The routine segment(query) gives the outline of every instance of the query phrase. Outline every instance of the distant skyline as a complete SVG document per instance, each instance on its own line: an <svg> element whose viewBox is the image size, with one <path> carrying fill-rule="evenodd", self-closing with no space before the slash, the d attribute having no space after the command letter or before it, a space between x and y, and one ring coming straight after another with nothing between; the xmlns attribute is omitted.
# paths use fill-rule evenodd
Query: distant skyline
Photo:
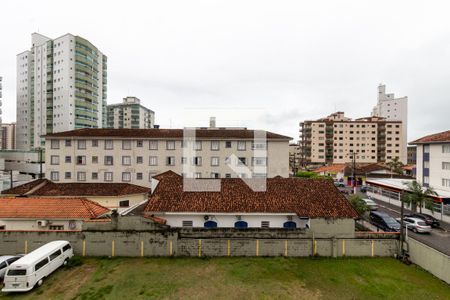
<svg viewBox="0 0 450 300"><path fill-rule="evenodd" d="M425 2L421 1L314 1L127 1L125 5L111 2L78 1L72 5L64 5L56 1L6 1L2 2L1 24L3 41L0 51L0 74L3 78L3 122L10 122L16 119L16 55L30 48L32 32L38 32L53 39L67 33L81 36L89 40L108 56L108 104L120 103L125 96L137 96L143 105L156 112L156 123L164 128L190 126L208 126L210 116L216 116L218 126L244 126L272 131L298 139L299 122L326 116L338 110L353 118L369 116L377 100L377 86L384 82L388 93L395 93L396 97L409 96L409 141L433 133L450 129L449 115L450 111L450 23L447 16L450 6L446 1Z"/></svg>

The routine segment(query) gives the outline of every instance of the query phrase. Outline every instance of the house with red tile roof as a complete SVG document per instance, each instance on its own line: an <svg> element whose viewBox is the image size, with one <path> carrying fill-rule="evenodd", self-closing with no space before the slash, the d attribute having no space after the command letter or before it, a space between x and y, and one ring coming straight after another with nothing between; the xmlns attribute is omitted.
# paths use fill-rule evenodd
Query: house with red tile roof
<svg viewBox="0 0 450 300"><path fill-rule="evenodd" d="M81 230L83 222L91 220L96 220L103 217L107 217L111 210L93 201L83 198L48 198L20 197L16 198L8 197L9 198L2 197L0 200L0 230L23 230L27 231L42 230Z"/></svg>
<svg viewBox="0 0 450 300"><path fill-rule="evenodd" d="M203 190L192 191L186 189L186 185L191 185L194 179L184 178L173 172L169 171L154 177L152 192L145 210L145 215L165 220L167 225L174 227L202 227L211 228L215 227L232 228L308 228L314 232L320 232L329 236L354 236L354 219L358 217L357 213L330 180L318 179L286 178L279 177L269 178L259 182L265 189L254 189L254 179L224 178L213 181L206 179L196 179L196 187L203 186Z"/></svg>
<svg viewBox="0 0 450 300"><path fill-rule="evenodd" d="M150 188L127 183L102 183L74 182L60 183L51 181L47 179L40 179L2 191L2 195L7 196L33 197L36 198L86 198L110 209L116 209L120 212L131 208L147 200L150 192Z"/></svg>

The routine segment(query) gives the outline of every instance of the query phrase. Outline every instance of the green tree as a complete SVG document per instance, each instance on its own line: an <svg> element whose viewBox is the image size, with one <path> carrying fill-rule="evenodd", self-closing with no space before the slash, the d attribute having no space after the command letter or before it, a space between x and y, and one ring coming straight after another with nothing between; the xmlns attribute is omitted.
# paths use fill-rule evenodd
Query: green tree
<svg viewBox="0 0 450 300"><path fill-rule="evenodd" d="M307 178L317 178L319 177L318 174L314 173L315 172L305 171L300 171L295 174L296 177Z"/></svg>
<svg viewBox="0 0 450 300"><path fill-rule="evenodd" d="M354 194L349 197L349 201L353 208L361 215L370 210L370 209L367 205L362 199L361 196L357 195L358 194Z"/></svg>
<svg viewBox="0 0 450 300"><path fill-rule="evenodd" d="M402 169L404 165L399 159L399 157L395 156L391 161L386 164L391 170L393 172L397 174L402 175L403 173L403 169Z"/></svg>
<svg viewBox="0 0 450 300"><path fill-rule="evenodd" d="M403 194L402 198L405 203L410 207L412 211L417 212L417 207L419 207L421 214L423 205L428 209L434 212L434 199L430 196L437 195L433 188L429 187L424 189L421 185L415 180L408 184L407 185L408 191Z"/></svg>

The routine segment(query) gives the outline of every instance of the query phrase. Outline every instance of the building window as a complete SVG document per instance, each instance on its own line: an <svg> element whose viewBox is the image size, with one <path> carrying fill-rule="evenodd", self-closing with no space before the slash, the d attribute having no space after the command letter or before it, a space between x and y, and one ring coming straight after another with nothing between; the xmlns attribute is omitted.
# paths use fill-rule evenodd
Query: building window
<svg viewBox="0 0 450 300"><path fill-rule="evenodd" d="M131 173L129 172L122 172L122 181L126 182L130 182L131 180Z"/></svg>
<svg viewBox="0 0 450 300"><path fill-rule="evenodd" d="M442 178L442 186L445 187L450 187L450 179Z"/></svg>
<svg viewBox="0 0 450 300"><path fill-rule="evenodd" d="M266 166L267 164L267 158L265 157L253 157L252 160L252 165L255 166Z"/></svg>
<svg viewBox="0 0 450 300"><path fill-rule="evenodd" d="M234 227L238 229L241 229L248 228L248 223L244 221L240 220L240 221L235 222Z"/></svg>
<svg viewBox="0 0 450 300"><path fill-rule="evenodd" d="M218 141L211 141L211 150L215 151L219 150L220 144L220 142Z"/></svg>
<svg viewBox="0 0 450 300"><path fill-rule="evenodd" d="M183 220L182 223L182 227L193 227L193 221L191 220Z"/></svg>
<svg viewBox="0 0 450 300"><path fill-rule="evenodd" d="M226 141L225 144L225 148L232 148L232 142L230 141Z"/></svg>
<svg viewBox="0 0 450 300"><path fill-rule="evenodd" d="M104 159L104 164L107 165L113 165L113 156L105 156Z"/></svg>
<svg viewBox="0 0 450 300"><path fill-rule="evenodd" d="M71 163L71 156L65 156L65 163Z"/></svg>
<svg viewBox="0 0 450 300"><path fill-rule="evenodd" d="M246 150L246 141L238 141L237 144L237 150L242 151Z"/></svg>
<svg viewBox="0 0 450 300"><path fill-rule="evenodd" d="M98 147L98 140L92 140L92 147Z"/></svg>
<svg viewBox="0 0 450 300"><path fill-rule="evenodd" d="M92 162L93 164L97 164L98 162L98 156L92 156Z"/></svg>
<svg viewBox="0 0 450 300"><path fill-rule="evenodd" d="M220 173L211 172L211 178L218 179L220 178Z"/></svg>
<svg viewBox="0 0 450 300"><path fill-rule="evenodd" d="M65 146L67 147L71 147L71 140L65 140Z"/></svg>
<svg viewBox="0 0 450 300"><path fill-rule="evenodd" d="M239 157L238 160L238 165L246 165L246 158L244 157Z"/></svg>
<svg viewBox="0 0 450 300"><path fill-rule="evenodd" d="M152 166L157 166L158 164L157 157L155 156L150 156L149 159L149 165Z"/></svg>
<svg viewBox="0 0 450 300"><path fill-rule="evenodd" d="M253 142L252 143L252 149L255 150L255 149L258 150L265 150L267 147L266 143L256 142L257 143Z"/></svg>
<svg viewBox="0 0 450 300"><path fill-rule="evenodd" d="M175 157L173 156L170 156L166 157L166 165L169 166L174 166L175 164Z"/></svg>
<svg viewBox="0 0 450 300"><path fill-rule="evenodd" d="M86 172L77 172L77 181L86 181Z"/></svg>
<svg viewBox="0 0 450 300"><path fill-rule="evenodd" d="M269 228L270 226L270 221L261 221L261 228Z"/></svg>
<svg viewBox="0 0 450 300"><path fill-rule="evenodd" d="M119 202L119 207L129 207L129 200L122 200L120 201Z"/></svg>
<svg viewBox="0 0 450 300"><path fill-rule="evenodd" d="M59 142L61 141L58 140L51 140L51 149L58 149L60 148L59 144L60 144Z"/></svg>
<svg viewBox="0 0 450 300"><path fill-rule="evenodd" d="M78 140L77 143L77 147L79 150L83 150L86 149L86 140Z"/></svg>
<svg viewBox="0 0 450 300"><path fill-rule="evenodd" d="M424 184L427 184L428 186L429 182L429 176L424 176L423 178Z"/></svg>
<svg viewBox="0 0 450 300"><path fill-rule="evenodd" d="M187 157L181 157L181 164L187 164Z"/></svg>
<svg viewBox="0 0 450 300"><path fill-rule="evenodd" d="M86 157L84 156L77 156L76 159L76 164L79 165L85 165L86 163Z"/></svg>
<svg viewBox="0 0 450 300"><path fill-rule="evenodd" d="M143 147L143 140L137 140L136 142L136 146L139 147Z"/></svg>
<svg viewBox="0 0 450 300"><path fill-rule="evenodd" d="M196 172L194 175L196 179L198 179L202 178L202 176L201 172Z"/></svg>
<svg viewBox="0 0 450 300"><path fill-rule="evenodd" d="M154 172L149 172L149 179L150 183L152 179L155 175L158 175Z"/></svg>
<svg viewBox="0 0 450 300"><path fill-rule="evenodd" d="M166 149L169 150L175 150L175 141L166 141Z"/></svg>
<svg viewBox="0 0 450 300"><path fill-rule="evenodd" d="M149 141L149 150L158 150L158 141Z"/></svg>
<svg viewBox="0 0 450 300"><path fill-rule="evenodd" d="M442 169L445 170L450 170L450 162L442 162Z"/></svg>
<svg viewBox="0 0 450 300"><path fill-rule="evenodd" d="M131 156L122 156L122 165L131 165Z"/></svg>
<svg viewBox="0 0 450 300"><path fill-rule="evenodd" d="M202 141L195 141L194 146L194 150L198 151L202 150Z"/></svg>
<svg viewBox="0 0 450 300"><path fill-rule="evenodd" d="M446 145L442 145L442 153L450 153L450 144L444 144Z"/></svg>
<svg viewBox="0 0 450 300"><path fill-rule="evenodd" d="M59 172L55 171L53 171L49 174L51 175L50 177L52 181L59 181Z"/></svg>
<svg viewBox="0 0 450 300"><path fill-rule="evenodd" d="M142 180L143 178L143 173L139 172L137 173L136 174L136 179L138 180Z"/></svg>
<svg viewBox="0 0 450 300"><path fill-rule="evenodd" d="M113 148L113 140L105 140L105 144L104 146L105 150L112 150Z"/></svg>
<svg viewBox="0 0 450 300"><path fill-rule="evenodd" d="M143 162L143 157L141 156L137 156L136 159L136 163L138 164L142 164Z"/></svg>
<svg viewBox="0 0 450 300"><path fill-rule="evenodd" d="M428 161L424 161L423 164L423 168L428 169L430 166L430 162Z"/></svg>
<svg viewBox="0 0 450 300"><path fill-rule="evenodd" d="M193 157L193 165L196 166L201 166L202 164L202 157L196 156L197 157Z"/></svg>
<svg viewBox="0 0 450 300"><path fill-rule="evenodd" d="M98 178L98 173L96 172L92 172L91 176L92 180L97 180Z"/></svg>
<svg viewBox="0 0 450 300"><path fill-rule="evenodd" d="M430 153L430 146L428 145L424 145L423 148L423 152L426 153Z"/></svg>
<svg viewBox="0 0 450 300"><path fill-rule="evenodd" d="M123 140L122 143L122 149L125 150L131 150L131 141L129 140Z"/></svg>
<svg viewBox="0 0 450 300"><path fill-rule="evenodd" d="M65 179L71 179L71 172L65 172Z"/></svg>
<svg viewBox="0 0 450 300"><path fill-rule="evenodd" d="M231 174L230 173L226 173L225 176L225 178L231 178Z"/></svg>
<svg viewBox="0 0 450 300"><path fill-rule="evenodd" d="M219 166L219 159L220 161L219 157L211 157L211 166Z"/></svg>
<svg viewBox="0 0 450 300"><path fill-rule="evenodd" d="M56 155L52 155L51 158L51 165L59 165L59 156Z"/></svg>
<svg viewBox="0 0 450 300"><path fill-rule="evenodd" d="M105 172L104 175L104 180L107 181L113 181L113 172Z"/></svg>

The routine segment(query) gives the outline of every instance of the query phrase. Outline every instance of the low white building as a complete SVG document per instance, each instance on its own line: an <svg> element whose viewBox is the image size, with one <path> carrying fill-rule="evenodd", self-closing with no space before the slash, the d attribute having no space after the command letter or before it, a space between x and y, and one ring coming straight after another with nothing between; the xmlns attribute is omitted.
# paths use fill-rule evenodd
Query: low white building
<svg viewBox="0 0 450 300"><path fill-rule="evenodd" d="M7 198L0 198L0 230L18 230L37 231L60 230L81 230L83 222L99 218L107 215L110 210L90 200L79 198L14 198L11 197Z"/></svg>
<svg viewBox="0 0 450 300"><path fill-rule="evenodd" d="M279 177L264 179L257 183L255 179L225 178L213 182L207 179L184 179L179 175L169 171L158 175L153 178L153 192L145 209L145 215L165 220L167 225L174 227L235 228L308 228L314 232L314 230L326 231L331 236L354 236L354 218L359 216L330 180L316 179L286 178ZM186 191L186 184L195 184L205 189L196 191ZM255 192L255 185L265 187Z"/></svg>

